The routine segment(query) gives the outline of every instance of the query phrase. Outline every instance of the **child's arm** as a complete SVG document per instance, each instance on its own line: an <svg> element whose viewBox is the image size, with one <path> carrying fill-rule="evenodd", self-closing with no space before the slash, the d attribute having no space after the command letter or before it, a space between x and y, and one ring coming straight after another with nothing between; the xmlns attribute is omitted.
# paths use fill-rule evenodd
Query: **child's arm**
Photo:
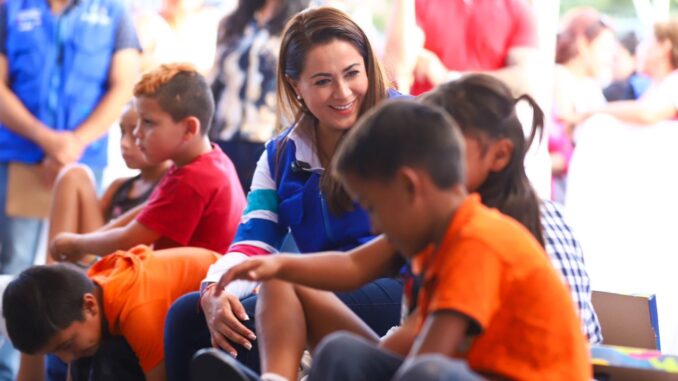
<svg viewBox="0 0 678 381"><path fill-rule="evenodd" d="M380 342L379 346L392 352L400 355L404 357L409 353L417 337L417 325L419 313L417 308L415 311L410 314L402 325L392 329L393 331L388 333Z"/></svg>
<svg viewBox="0 0 678 381"><path fill-rule="evenodd" d="M62 261L76 261L86 254L104 255L109 254L117 250L126 250L140 244L145 244L149 245L158 240L161 236L156 232L148 228L136 221L132 221L131 223L123 227L119 227L104 231L98 231L86 234L82 234L62 233L55 237L50 246L50 252L53 258Z"/></svg>
<svg viewBox="0 0 678 381"><path fill-rule="evenodd" d="M347 253L339 252L331 252L297 255L277 255L262 257L254 257L231 268L222 276L217 285L215 291L217 295L232 281L239 279L258 281L276 278L318 289L337 291L352 290L374 279L396 270L395 265L399 256L383 235L371 241L356 248Z"/></svg>
<svg viewBox="0 0 678 381"><path fill-rule="evenodd" d="M448 356L454 356L467 333L470 323L469 319L465 316L455 311L449 310L441 310L433 313L426 320L410 351L408 357L413 357L419 355L433 353L442 354Z"/></svg>
<svg viewBox="0 0 678 381"><path fill-rule="evenodd" d="M103 231L110 230L114 228L127 226L129 224L134 220L147 204L146 202L145 202L129 210L117 218L110 221L96 231Z"/></svg>

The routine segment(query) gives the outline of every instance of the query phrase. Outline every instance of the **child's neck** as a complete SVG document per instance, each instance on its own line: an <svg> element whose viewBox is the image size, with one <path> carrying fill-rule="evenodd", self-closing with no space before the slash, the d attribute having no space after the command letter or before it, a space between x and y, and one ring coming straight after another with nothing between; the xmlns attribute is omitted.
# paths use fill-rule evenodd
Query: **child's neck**
<svg viewBox="0 0 678 381"><path fill-rule="evenodd" d="M432 207L430 213L433 222L431 232L433 237L430 241L434 243L437 249L440 247L453 220L458 209L467 197L468 193L463 185L458 185L451 189L440 191L435 197L435 202L431 202Z"/></svg>
<svg viewBox="0 0 678 381"><path fill-rule="evenodd" d="M206 135L202 137L191 142L187 143L186 149L180 154L175 157L171 159L177 167L181 167L190 163L197 158L202 155L211 151L212 147L210 142Z"/></svg>
<svg viewBox="0 0 678 381"><path fill-rule="evenodd" d="M169 167L170 163L166 161L161 164L141 169L140 172L140 177L144 182L155 183L163 176Z"/></svg>

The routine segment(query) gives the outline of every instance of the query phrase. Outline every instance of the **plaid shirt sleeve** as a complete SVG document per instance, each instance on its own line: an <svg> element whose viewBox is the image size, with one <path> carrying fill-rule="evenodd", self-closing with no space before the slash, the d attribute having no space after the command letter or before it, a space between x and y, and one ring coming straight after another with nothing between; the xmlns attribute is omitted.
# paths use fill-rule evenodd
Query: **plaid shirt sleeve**
<svg viewBox="0 0 678 381"><path fill-rule="evenodd" d="M549 200L542 200L541 207L541 219L544 231L545 249L550 258L552 263L570 289L572 297L578 309L583 331L587 336L590 343L602 343L602 335L598 319L591 302L590 280L586 270L581 245L574 235L571 228L564 220L561 206Z"/></svg>

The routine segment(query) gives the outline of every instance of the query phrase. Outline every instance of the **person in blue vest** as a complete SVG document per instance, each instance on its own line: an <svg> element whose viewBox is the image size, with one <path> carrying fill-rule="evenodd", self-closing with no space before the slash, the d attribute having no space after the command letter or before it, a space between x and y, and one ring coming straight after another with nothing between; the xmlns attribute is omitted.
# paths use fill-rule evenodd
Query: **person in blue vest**
<svg viewBox="0 0 678 381"><path fill-rule="evenodd" d="M297 356L296 365L307 342L286 340L297 337L296 329L304 325L304 314L297 304L278 306L276 301L288 300L293 289L285 284L264 284L255 295L256 283L234 282L217 297L214 284L228 269L252 256L273 254L279 251L289 231L301 253L323 250L347 251L374 238L367 214L358 204L352 202L344 189L329 172L325 171L344 136L362 114L383 100L399 95L390 89L365 34L344 12L322 7L301 12L289 21L282 38L277 73L278 104L284 120L293 121L279 136L268 142L255 171L246 209L230 249L209 271L200 292L188 294L177 301L169 311L165 327L165 354L168 380L188 380L190 359L197 350L211 345L223 349L257 372L281 374L267 359L279 359L280 355ZM399 322L401 304L402 284L399 280L383 278L355 291L336 294L319 291L320 297L330 303L344 304L361 318L365 327L380 335ZM253 320L257 320L257 332L266 329L266 340L257 343ZM284 321L266 312L269 308L288 312ZM260 368L259 349L262 360Z"/></svg>
<svg viewBox="0 0 678 381"><path fill-rule="evenodd" d="M0 4L0 274L16 274L33 264L41 227L41 220L16 214L9 216L6 209L8 189L18 167L17 163L30 165L31 171L41 173L46 184L51 184L59 170L70 163L81 162L91 167L99 184L107 161L107 145L106 132L119 116L122 108L131 95L134 82L138 74L140 46L131 17L120 1L112 0L12 0ZM0 380L4 380L2 372L8 356L0 350Z"/></svg>

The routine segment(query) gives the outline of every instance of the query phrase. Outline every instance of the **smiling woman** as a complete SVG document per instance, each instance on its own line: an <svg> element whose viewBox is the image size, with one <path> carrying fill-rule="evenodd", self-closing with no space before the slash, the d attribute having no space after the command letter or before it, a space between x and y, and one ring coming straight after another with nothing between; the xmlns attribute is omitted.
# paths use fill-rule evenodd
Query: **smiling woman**
<svg viewBox="0 0 678 381"><path fill-rule="evenodd" d="M282 38L277 75L279 125L292 121L277 137L268 143L255 171L247 207L234 241L226 255L210 269L204 282L202 295L195 293L187 295L175 303L169 313L166 325L167 374L170 380L187 380L190 358L198 349L212 345L221 348L255 371L260 371L259 350L262 358L261 370L295 380L301 355L308 342L311 347L335 328L321 326L322 316L338 314L344 316L356 314L360 319L351 320L352 330L374 339L399 322L402 285L395 279L380 279L355 291L336 294L303 288L280 282L265 282L256 296L252 294L257 283L235 282L219 290L215 283L228 269L254 255L268 255L280 250L284 237L290 232L302 253L331 250L346 251L372 240L373 236L366 212L352 201L340 183L326 170L344 136L364 113L389 96L398 96L395 91L389 92L379 63L365 34L346 14L336 9L320 7L299 13L288 23ZM203 310L196 311L195 304L199 299Z"/></svg>

